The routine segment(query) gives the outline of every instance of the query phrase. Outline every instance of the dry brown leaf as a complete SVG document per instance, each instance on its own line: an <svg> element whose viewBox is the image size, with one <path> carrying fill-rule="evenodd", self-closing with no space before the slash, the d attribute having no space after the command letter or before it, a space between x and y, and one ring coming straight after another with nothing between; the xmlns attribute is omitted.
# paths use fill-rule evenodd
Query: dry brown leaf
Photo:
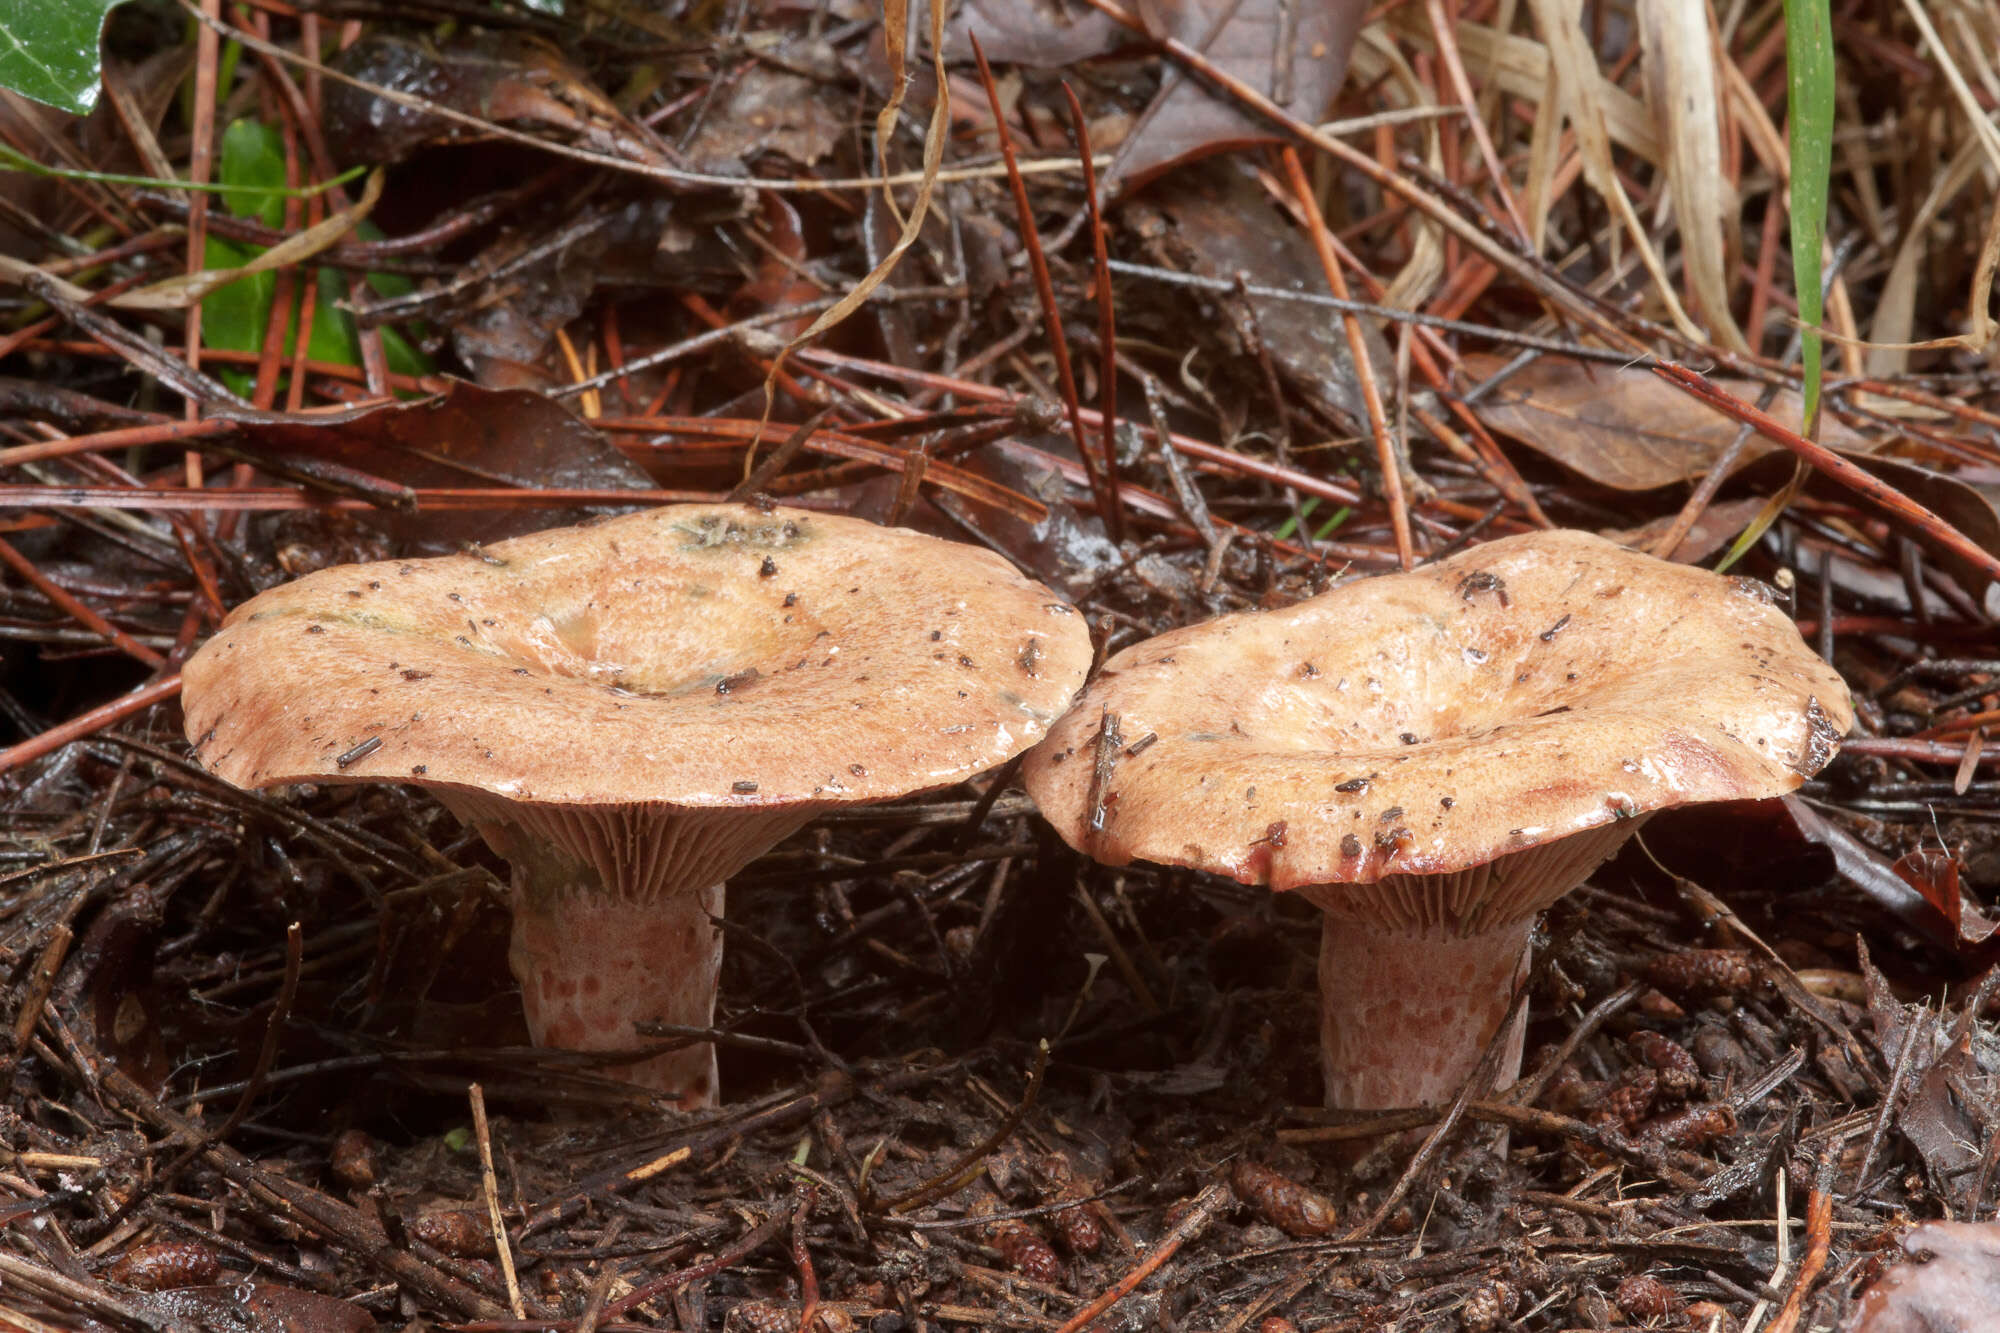
<svg viewBox="0 0 2000 1333"><path fill-rule="evenodd" d="M1677 563L1700 564L1724 548L1758 515L1764 504L1763 498L1755 496L1713 503L1706 507L1674 551L1664 557ZM1678 521L1678 514L1665 514L1633 528L1600 531L1600 535L1637 550L1651 552L1654 546Z"/></svg>
<svg viewBox="0 0 2000 1333"><path fill-rule="evenodd" d="M532 489L644 489L654 482L592 428L545 394L524 390L492 390L454 380L442 396L312 415L272 416L240 422L241 439L247 453L260 461L333 464L419 488L516 486ZM487 541L587 519L591 509L545 507L417 513L376 510L362 516L397 541L400 553L445 553L468 541Z"/></svg>
<svg viewBox="0 0 2000 1333"><path fill-rule="evenodd" d="M1318 268L1311 243L1270 206L1247 165L1227 157L1187 169L1177 175L1171 197L1160 197L1157 208L1174 226L1162 244L1172 265L1202 276L1282 288ZM1365 430L1366 415L1343 325L1320 306L1254 294L1246 298L1256 330L1278 371L1338 419ZM1378 378L1388 378L1394 360L1373 321L1364 324ZM1220 303L1236 298L1209 298Z"/></svg>
<svg viewBox="0 0 2000 1333"><path fill-rule="evenodd" d="M1665 165L1688 278L1699 307L1719 345L1742 353L1750 350L1730 311L1726 239L1738 223L1737 200L1722 167L1722 130L1719 120L1720 98L1707 7L1678 0L1641 0L1638 13L1645 54L1643 65L1648 102L1661 129L1666 153Z"/></svg>
<svg viewBox="0 0 2000 1333"><path fill-rule="evenodd" d="M1368 6L1363 0L1136 0L1134 7L1151 34L1180 41L1305 122L1317 123L1345 76L1349 56ZM1131 189L1179 163L1245 143L1278 141L1281 137L1263 116L1241 109L1225 95L1169 63L1166 84L1120 147L1103 185L1108 194ZM1126 32L1094 10L1072 8L1054 0L969 0L951 26L953 56L969 55L968 35L977 36L990 59L1046 68L1060 67L1101 53L1128 39Z"/></svg>
<svg viewBox="0 0 2000 1333"><path fill-rule="evenodd" d="M970 59L970 36L976 35L990 61L1047 69L1064 67L1109 51L1126 39L1125 30L1106 15L1076 0L965 0L948 22L946 51L952 59Z"/></svg>
<svg viewBox="0 0 2000 1333"><path fill-rule="evenodd" d="M420 90L429 105L507 127L531 129L551 140L631 162L660 163L672 156L651 131L631 119L597 89L587 74L550 45L524 35L476 32L443 45L377 30L339 54L332 66L337 72L394 90ZM337 79L325 85L326 139L343 161L381 163L397 162L432 144L479 138L484 132L459 119L395 101Z"/></svg>
<svg viewBox="0 0 2000 1333"><path fill-rule="evenodd" d="M1866 356L1867 373L1873 378L1893 378L1908 370L1908 352L1916 345L1910 342L1923 267L1933 242L1932 223L1966 188L1980 177L1986 154L1979 140L1968 139L1935 178L1904 234L1881 291L1870 330L1871 347ZM1992 321L1986 313L1996 259L2000 259L2000 231L1990 227L1976 276L1986 285L1973 288L1971 305L1979 311L1974 328L1982 345L1992 334ZM1870 398L1870 407L1901 414L1892 401Z"/></svg>
<svg viewBox="0 0 2000 1333"><path fill-rule="evenodd" d="M1646 490L1691 480L1704 474L1737 433L1738 424L1708 408L1648 371L1545 356L1529 364L1480 400L1475 410L1486 425L1600 484L1623 490ZM1822 443L1842 450L1867 451L1867 439L1829 417L1822 427ZM1797 393L1784 389L1768 411L1780 420L1796 420L1801 409ZM1467 356L1467 370L1476 377L1496 372L1505 361L1497 356ZM1737 397L1755 401L1762 385L1717 378L1716 384ZM1777 448L1753 437L1742 459L1746 463Z"/></svg>
<svg viewBox="0 0 2000 1333"><path fill-rule="evenodd" d="M701 129L686 151L690 164L700 170L721 173L740 169L747 160L761 152L776 152L802 167L812 167L831 153L847 130L845 93L837 100L831 85L790 71L755 63L731 83L701 124Z"/></svg>
<svg viewBox="0 0 2000 1333"><path fill-rule="evenodd" d="M1152 34L1182 42L1304 122L1318 122L1346 74L1349 56L1368 6L1360 0L1137 0L1136 9ZM1175 164L1241 144L1277 141L1280 137L1266 118L1245 110L1192 75L1173 76L1123 144L1106 176L1105 191L1114 193L1137 186Z"/></svg>

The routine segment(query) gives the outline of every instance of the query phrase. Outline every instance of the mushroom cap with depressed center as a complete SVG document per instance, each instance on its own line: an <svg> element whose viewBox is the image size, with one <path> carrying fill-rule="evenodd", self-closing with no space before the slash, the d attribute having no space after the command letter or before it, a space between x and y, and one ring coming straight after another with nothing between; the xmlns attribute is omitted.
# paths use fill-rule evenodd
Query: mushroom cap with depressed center
<svg viewBox="0 0 2000 1333"><path fill-rule="evenodd" d="M183 670L187 733L207 768L246 788L308 781L405 782L547 806L655 805L765 812L881 800L946 785L1006 760L1040 735L1067 707L1091 659L1082 617L992 553L903 530L790 508L676 506L520 537L457 556L330 568L266 592L235 610Z"/></svg>
<svg viewBox="0 0 2000 1333"><path fill-rule="evenodd" d="M1853 720L1847 688L1757 584L1647 557L1581 531L1552 531L1500 539L1416 571L1354 581L1280 611L1237 614L1167 633L1116 653L1070 713L1029 756L1022 776L1041 809L1070 844L1111 865L1137 860L1193 867L1284 890L1449 875L1672 806L1781 795L1826 765ZM1107 714L1117 720L1115 743L1099 744ZM1340 892L1321 888L1314 899L1331 908ZM1537 911L1547 900L1512 904L1514 912Z"/></svg>

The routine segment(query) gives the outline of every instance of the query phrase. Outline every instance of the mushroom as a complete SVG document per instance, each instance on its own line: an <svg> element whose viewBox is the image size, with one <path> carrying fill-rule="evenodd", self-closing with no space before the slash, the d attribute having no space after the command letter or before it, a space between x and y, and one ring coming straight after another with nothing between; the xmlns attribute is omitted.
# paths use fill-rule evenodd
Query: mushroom
<svg viewBox="0 0 2000 1333"><path fill-rule="evenodd" d="M1092 650L1081 616L991 552L898 529L782 507L676 506L507 540L464 555L329 568L264 593L235 610L183 670L186 735L209 770L243 788L307 782L405 783L426 787L512 866L511 960L536 1043L585 1051L633 1048L635 1020L710 1025L722 950L723 880L826 808L942 788L1009 759L1041 736L1080 687ZM627 1065L626 1078L693 1106L713 1104L717 1092L713 1049L706 1042Z"/></svg>
<svg viewBox="0 0 2000 1333"><path fill-rule="evenodd" d="M1497 540L1417 571L1353 581L1282 610L1236 614L1170 632L1119 651L1024 765L1026 788L1069 845L1109 865L1141 860L1208 871L1303 896L1322 910L1320 1033L1327 1105L1351 1110L1409 1106L1449 1100L1475 1071L1525 977L1529 931L1536 914L1588 877L1655 811L1686 804L1771 797L1791 790L1830 761L1853 718L1841 677L1810 651L1760 583L1657 560L1579 531L1551 531ZM1518 1076L1525 1010L1502 1042L1501 1086Z"/></svg>

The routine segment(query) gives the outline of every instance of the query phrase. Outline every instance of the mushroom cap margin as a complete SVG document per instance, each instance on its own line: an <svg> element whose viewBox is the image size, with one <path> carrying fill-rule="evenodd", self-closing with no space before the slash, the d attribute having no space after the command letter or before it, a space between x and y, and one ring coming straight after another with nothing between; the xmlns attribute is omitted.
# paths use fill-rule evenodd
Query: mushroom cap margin
<svg viewBox="0 0 2000 1333"><path fill-rule="evenodd" d="M186 734L205 766L239 787L313 781L424 783L550 804L656 804L751 808L880 800L946 785L1004 761L1036 740L1069 705L1092 656L1082 616L988 551L862 520L780 507L674 506L523 536L460 555L329 568L266 592L237 608L182 672Z"/></svg>
<svg viewBox="0 0 2000 1333"><path fill-rule="evenodd" d="M1413 572L1356 580L1282 610L1236 614L1164 634L1114 654L1073 710L1027 758L1022 777L1044 814L1071 845L1110 865L1139 860L1197 868L1280 889L1450 874L1602 825L1682 804L1778 796L1829 762L1854 719L1845 683L1805 645L1760 585L1644 556L1587 533L1560 530L1501 539ZM1107 712L1119 719L1108 779L1098 779L1100 730Z"/></svg>

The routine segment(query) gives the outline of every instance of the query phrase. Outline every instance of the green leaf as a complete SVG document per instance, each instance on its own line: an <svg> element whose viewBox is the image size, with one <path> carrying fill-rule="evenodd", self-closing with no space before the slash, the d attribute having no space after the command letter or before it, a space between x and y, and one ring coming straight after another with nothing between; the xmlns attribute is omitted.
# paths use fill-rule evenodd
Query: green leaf
<svg viewBox="0 0 2000 1333"><path fill-rule="evenodd" d="M223 133L217 171L223 205L236 216L253 217L273 229L282 226L284 207L280 192L286 181L283 143L276 129L250 117L232 122ZM204 338L212 347L249 352L263 348L278 284L275 270L245 276L213 291L202 300ZM360 340L351 315L338 306L348 295L340 273L329 266L318 266L314 278L317 288L307 352L311 360L352 366L360 364ZM382 329L385 358L392 372L414 375L430 373L430 362L393 329ZM205 268L237 268L249 263L262 248L210 237L204 256ZM402 275L368 274L369 285L384 296L410 291L412 284ZM219 375L232 390L248 397L254 377L239 368L220 368ZM285 320L284 345L289 350L297 337L298 297ZM380 239L380 232L364 221L358 230L365 239Z"/></svg>
<svg viewBox="0 0 2000 1333"><path fill-rule="evenodd" d="M0 86L74 114L88 114L97 102L101 78L100 37L109 13L121 0L0 0Z"/></svg>
<svg viewBox="0 0 2000 1333"><path fill-rule="evenodd" d="M269 227L280 226L284 214L285 158L282 140L275 129L255 119L238 119L226 127L222 139L218 172L221 200L231 214L255 219Z"/></svg>
<svg viewBox="0 0 2000 1333"><path fill-rule="evenodd" d="M1816 439L1822 375L1822 340L1817 330L1823 318L1822 257L1830 176L1835 105L1834 56L1829 0L1785 0L1788 89L1788 129L1791 163L1790 194L1790 238L1795 288L1802 327L1802 434Z"/></svg>

